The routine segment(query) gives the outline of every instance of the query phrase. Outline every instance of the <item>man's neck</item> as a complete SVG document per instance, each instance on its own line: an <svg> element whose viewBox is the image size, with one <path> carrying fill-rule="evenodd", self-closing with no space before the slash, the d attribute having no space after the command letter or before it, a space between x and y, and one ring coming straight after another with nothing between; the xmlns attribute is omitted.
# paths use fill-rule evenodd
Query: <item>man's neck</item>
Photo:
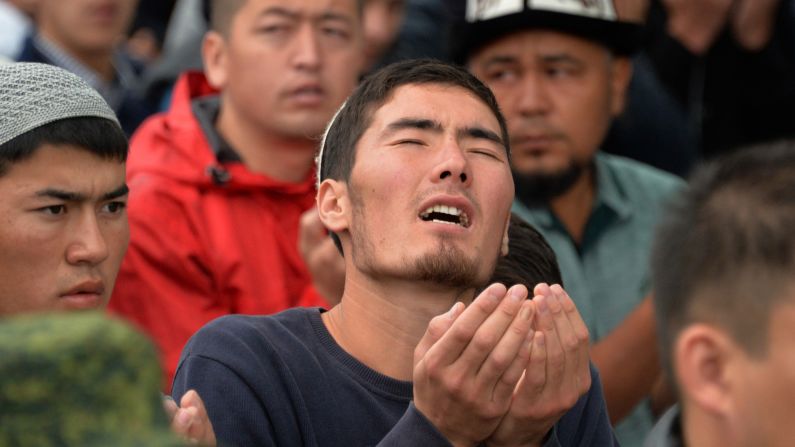
<svg viewBox="0 0 795 447"><path fill-rule="evenodd" d="M550 201L550 207L555 215L563 224L566 229L577 244L583 243L582 242L586 226L591 213L596 195L596 187L593 168L586 169L576 182L566 192Z"/></svg>
<svg viewBox="0 0 795 447"><path fill-rule="evenodd" d="M741 445L741 440L737 439L736 433L732 428L733 424L729 424L724 420L702 411L693 405L689 406L691 411L684 411L684 404L681 418L682 438L684 447L730 447L734 445Z"/></svg>
<svg viewBox="0 0 795 447"><path fill-rule="evenodd" d="M431 319L446 312L459 300L467 304L473 299L472 291L461 292L429 288L427 284L405 281L377 282L357 272L346 275L345 290L341 303L322 315L323 321L336 342L347 352L364 364L384 375L400 380L412 381L414 361L413 356L415 348L424 334Z"/></svg>
<svg viewBox="0 0 795 447"><path fill-rule="evenodd" d="M242 158L247 168L253 172L262 174L279 181L296 183L304 180L313 166L317 143L311 139L279 136L258 128L251 121L239 116L234 109L224 107L223 99L216 123L216 128L223 137Z"/></svg>

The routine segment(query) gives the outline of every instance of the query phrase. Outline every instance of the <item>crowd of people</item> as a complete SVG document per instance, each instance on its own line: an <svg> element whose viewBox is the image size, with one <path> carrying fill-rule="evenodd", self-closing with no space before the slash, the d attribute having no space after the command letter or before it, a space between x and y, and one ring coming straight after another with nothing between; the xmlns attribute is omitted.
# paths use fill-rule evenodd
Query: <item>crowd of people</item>
<svg viewBox="0 0 795 447"><path fill-rule="evenodd" d="M181 0L157 7L143 0L2 0L0 62L0 359L0 445L220 445L659 446L790 445L795 439L783 422L795 407L786 397L792 383L790 323L795 316L795 221L795 2L786 0Z"/></svg>

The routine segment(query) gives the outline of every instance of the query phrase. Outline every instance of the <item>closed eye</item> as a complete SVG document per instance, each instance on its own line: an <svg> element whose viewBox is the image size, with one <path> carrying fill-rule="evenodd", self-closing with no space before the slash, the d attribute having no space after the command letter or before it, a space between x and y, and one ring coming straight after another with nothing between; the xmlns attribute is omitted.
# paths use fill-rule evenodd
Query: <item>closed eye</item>
<svg viewBox="0 0 795 447"><path fill-rule="evenodd" d="M422 140L410 139L406 139L402 140L399 140L394 143L396 145L425 145L425 144Z"/></svg>
<svg viewBox="0 0 795 447"><path fill-rule="evenodd" d="M486 150L471 150L470 152L475 154L482 155L489 157L496 160L502 161L502 158L500 157L492 151Z"/></svg>

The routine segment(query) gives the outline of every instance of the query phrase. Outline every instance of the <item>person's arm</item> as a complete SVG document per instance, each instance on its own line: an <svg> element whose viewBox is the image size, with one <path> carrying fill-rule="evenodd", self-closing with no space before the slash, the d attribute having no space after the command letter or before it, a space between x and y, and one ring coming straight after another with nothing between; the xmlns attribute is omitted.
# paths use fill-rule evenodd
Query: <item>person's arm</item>
<svg viewBox="0 0 795 447"><path fill-rule="evenodd" d="M262 404L255 393L239 374L220 361L204 355L194 355L188 354L178 368L173 385L173 399L181 400L192 389L201 395L219 445L228 446L256 446L269 447L278 445L277 441L271 437L272 425ZM272 399L278 399L275 394Z"/></svg>
<svg viewBox="0 0 795 447"><path fill-rule="evenodd" d="M653 384L660 372L652 298L648 295L625 319L622 323L609 334L594 344L591 350L591 358L601 375L605 399L611 420L614 424L620 422L641 401L649 395Z"/></svg>

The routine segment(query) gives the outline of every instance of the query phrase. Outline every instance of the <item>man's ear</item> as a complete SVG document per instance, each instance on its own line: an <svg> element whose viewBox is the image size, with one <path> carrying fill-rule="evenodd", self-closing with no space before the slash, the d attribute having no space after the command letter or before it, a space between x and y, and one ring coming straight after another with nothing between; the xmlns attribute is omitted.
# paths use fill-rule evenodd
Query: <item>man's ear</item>
<svg viewBox="0 0 795 447"><path fill-rule="evenodd" d="M350 225L349 219L350 203L348 196L347 184L336 180L326 179L319 185L317 196L317 207L320 218L327 229L338 234L343 231L348 229Z"/></svg>
<svg viewBox="0 0 795 447"><path fill-rule="evenodd" d="M741 350L728 335L716 327L701 323L696 323L685 328L678 337L674 345L673 359L676 378L679 383L683 399L687 400L704 412L720 417L725 417L730 413L733 400L733 387L739 386L734 379L733 373Z"/></svg>
<svg viewBox="0 0 795 447"><path fill-rule="evenodd" d="M615 117L621 114L624 109L628 92L629 85L632 75L633 70L631 60L627 57L614 57L612 63L610 85L612 94L610 108L611 106L611 114Z"/></svg>
<svg viewBox="0 0 795 447"><path fill-rule="evenodd" d="M503 257L509 255L509 234L510 220L510 216L506 224L504 230L501 248L501 254Z"/></svg>
<svg viewBox="0 0 795 447"><path fill-rule="evenodd" d="M224 36L221 33L211 30L206 33L202 43L202 56L204 67L204 71L209 84L216 89L221 90L226 86L228 77L227 56L227 48Z"/></svg>

